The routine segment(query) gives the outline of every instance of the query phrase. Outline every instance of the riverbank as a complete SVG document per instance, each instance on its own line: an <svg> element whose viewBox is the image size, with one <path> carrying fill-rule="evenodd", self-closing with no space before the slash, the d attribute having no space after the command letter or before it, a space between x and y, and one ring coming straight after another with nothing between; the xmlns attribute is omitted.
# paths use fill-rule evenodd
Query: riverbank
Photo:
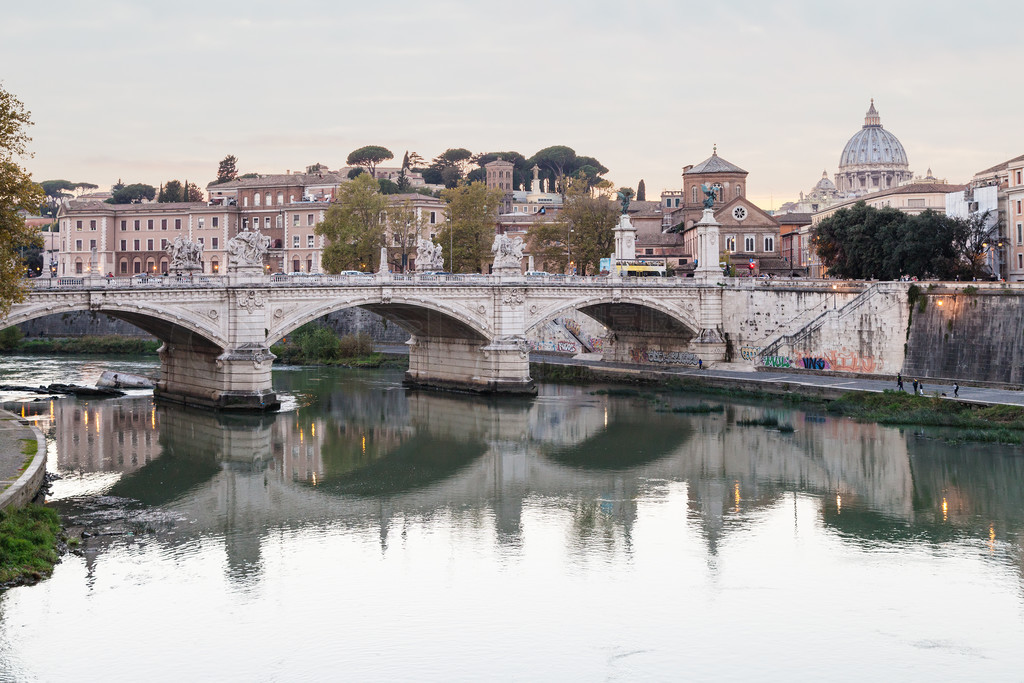
<svg viewBox="0 0 1024 683"><path fill-rule="evenodd" d="M29 338L13 340L0 346L0 353L6 354L61 355L155 355L162 342L138 338L114 336L83 336L79 337Z"/></svg>
<svg viewBox="0 0 1024 683"><path fill-rule="evenodd" d="M852 386L849 378L839 385L823 381L818 383L807 379L836 380L815 375L798 383L778 378L768 381L746 376L743 372L728 371L740 377L725 376L711 371L694 370L687 372L654 371L644 368L599 366L577 363L531 363L531 376L537 381L582 384L605 382L636 384L666 392L696 392L764 400L781 400L796 404L818 404L829 412L850 417L859 421L898 426L944 427L953 430L946 440L1024 445L1024 405L955 398L936 392L925 397L890 389L891 383L878 380L858 380L871 385ZM1011 399L1020 399L1019 392L1012 392Z"/></svg>

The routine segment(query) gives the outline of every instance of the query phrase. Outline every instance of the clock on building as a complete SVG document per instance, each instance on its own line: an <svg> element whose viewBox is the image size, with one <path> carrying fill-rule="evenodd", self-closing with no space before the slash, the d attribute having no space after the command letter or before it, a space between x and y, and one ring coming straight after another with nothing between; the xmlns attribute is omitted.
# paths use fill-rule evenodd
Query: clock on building
<svg viewBox="0 0 1024 683"><path fill-rule="evenodd" d="M737 206L733 209L732 214L733 218L739 221L743 220L747 217L748 213L745 207L741 206Z"/></svg>

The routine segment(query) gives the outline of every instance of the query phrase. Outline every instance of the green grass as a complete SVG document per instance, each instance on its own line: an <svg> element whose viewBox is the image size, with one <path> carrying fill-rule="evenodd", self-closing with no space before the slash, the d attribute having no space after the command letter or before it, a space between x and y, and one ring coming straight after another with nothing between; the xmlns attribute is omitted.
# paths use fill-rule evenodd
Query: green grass
<svg viewBox="0 0 1024 683"><path fill-rule="evenodd" d="M21 439L22 443L21 451L23 455L29 456L33 456L37 453L38 447L37 441L33 438L31 439Z"/></svg>
<svg viewBox="0 0 1024 683"><path fill-rule="evenodd" d="M52 509L36 505L31 505L21 508L0 512L0 584L37 581L49 575L58 559L56 547L61 530L59 517Z"/></svg>
<svg viewBox="0 0 1024 683"><path fill-rule="evenodd" d="M741 426L753 426L774 427L778 427L779 425L778 419L774 417L762 417L760 418L736 420L736 425Z"/></svg>
<svg viewBox="0 0 1024 683"><path fill-rule="evenodd" d="M853 393L845 394L828 405L829 412L845 415L860 420L892 425L912 425L950 427L961 430L950 440L957 441L961 440L1024 444L1024 406L997 405L980 407L934 397L923 397L896 391L887 390L881 393Z"/></svg>
<svg viewBox="0 0 1024 683"><path fill-rule="evenodd" d="M84 336L69 338L36 338L23 341L14 348L6 350L8 353L49 354L97 354L120 355L154 355L163 342L132 337L110 336Z"/></svg>
<svg viewBox="0 0 1024 683"><path fill-rule="evenodd" d="M676 406L671 409L671 413L690 414L701 414L720 413L724 412L724 406L720 404L718 405L710 405L703 403L691 406Z"/></svg>

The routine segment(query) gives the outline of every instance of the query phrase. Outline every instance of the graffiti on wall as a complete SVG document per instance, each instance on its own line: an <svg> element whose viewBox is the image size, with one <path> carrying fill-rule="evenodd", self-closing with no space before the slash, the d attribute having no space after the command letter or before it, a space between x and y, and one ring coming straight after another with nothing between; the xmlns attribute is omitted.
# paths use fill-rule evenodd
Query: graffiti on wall
<svg viewBox="0 0 1024 683"><path fill-rule="evenodd" d="M749 361L754 360L761 355L761 347L748 346L740 347L740 355L742 359Z"/></svg>
<svg viewBox="0 0 1024 683"><path fill-rule="evenodd" d="M846 372L873 373L877 366L876 360L869 356L862 356L855 351L842 349L826 351L815 354L796 354L792 357L779 355L765 356L761 359L764 367L783 368L798 368L821 371L826 370Z"/></svg>
<svg viewBox="0 0 1024 683"><path fill-rule="evenodd" d="M628 350L632 362L637 363L669 364L678 365L698 365L700 361L698 356L692 352L678 351L667 352L659 350L649 349L645 347L633 347Z"/></svg>

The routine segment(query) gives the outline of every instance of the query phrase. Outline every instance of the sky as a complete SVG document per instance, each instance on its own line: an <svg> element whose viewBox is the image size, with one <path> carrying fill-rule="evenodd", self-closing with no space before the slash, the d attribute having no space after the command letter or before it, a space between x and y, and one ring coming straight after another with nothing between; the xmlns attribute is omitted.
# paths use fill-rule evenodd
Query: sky
<svg viewBox="0 0 1024 683"><path fill-rule="evenodd" d="M259 0L156 3L96 0L87 3L55 1L42 11L30 3L7 3L0 24L0 83L32 111L32 158L22 161L37 181L58 178L95 183L105 190L115 182L212 181L221 158L234 153L240 172L281 173L319 162L339 169L351 150L370 144L386 146L400 159L406 149L429 159L454 146L477 152L513 150L528 156L549 145L565 145L603 162L616 186L645 182L649 198L681 187L681 168L707 159L716 143L720 156L748 171L748 197L767 210L810 190L825 170L832 178L845 142L860 128L872 97L885 125L905 146L912 171L963 183L978 171L1024 153L1024 88L1013 85L1024 41L1008 27L1024 25L1024 3L893 0L884 4L784 0L693 3L680 0L520 2L264 2Z"/></svg>

